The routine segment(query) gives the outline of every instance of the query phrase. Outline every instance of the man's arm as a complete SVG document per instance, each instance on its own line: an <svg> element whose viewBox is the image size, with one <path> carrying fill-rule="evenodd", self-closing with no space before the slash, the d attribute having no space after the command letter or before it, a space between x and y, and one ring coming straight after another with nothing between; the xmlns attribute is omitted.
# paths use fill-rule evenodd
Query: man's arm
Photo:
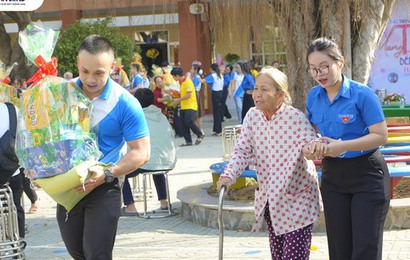
<svg viewBox="0 0 410 260"><path fill-rule="evenodd" d="M109 169L115 177L120 177L129 173L140 167L148 161L150 156L150 137L146 136L139 139L134 140L126 142L130 146L130 151L125 154L120 160L117 164L109 168ZM77 187L75 189L78 193L88 192L105 183L105 175L102 167L93 167L88 170L92 174L90 178L85 181L84 184Z"/></svg>
<svg viewBox="0 0 410 260"><path fill-rule="evenodd" d="M137 84L139 85L135 85L137 86L132 89L128 91L132 94L136 94L135 93L137 90L138 89L142 87L142 85L141 84Z"/></svg>
<svg viewBox="0 0 410 260"><path fill-rule="evenodd" d="M110 170L115 177L119 177L127 174L139 168L144 164L150 159L150 136L145 137L127 142L128 146L130 147L130 151L125 154L120 160L117 164L110 168Z"/></svg>
<svg viewBox="0 0 410 260"><path fill-rule="evenodd" d="M142 87L142 78L140 78L140 77L136 75L131 83L132 90L131 88L129 91L131 94L135 94L136 90Z"/></svg>
<svg viewBox="0 0 410 260"><path fill-rule="evenodd" d="M186 100L190 98L192 96L192 92L187 92L186 95L182 96L184 97L178 98L173 100L174 105L178 105L182 100Z"/></svg>

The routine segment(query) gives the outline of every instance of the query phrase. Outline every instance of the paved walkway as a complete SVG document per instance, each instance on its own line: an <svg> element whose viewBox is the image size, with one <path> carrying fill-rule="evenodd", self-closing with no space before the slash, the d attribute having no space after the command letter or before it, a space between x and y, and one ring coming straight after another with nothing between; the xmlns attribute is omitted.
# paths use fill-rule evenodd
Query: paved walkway
<svg viewBox="0 0 410 260"><path fill-rule="evenodd" d="M118 229L114 251L114 259L218 259L218 230L190 223L178 215L163 219L144 219L136 217L121 217ZM176 192L183 187L203 183L211 184L212 178L209 169L210 164L221 161L222 152L221 137L212 137L212 116L205 116L204 121L206 136L201 145L188 147L178 147L178 160L176 168L170 173L170 178L171 201L177 212L182 208L176 198ZM65 248L61 238L55 216L56 205L42 190L37 189L40 199L40 207L37 214L27 215L28 232L26 238L28 245L25 252L28 259L71 259ZM270 259L267 234L236 231L225 231L224 246L224 259ZM399 231L386 231L384 237L384 248L383 259L410 259L410 230L401 230ZM310 259L328 259L326 235L322 233L314 233L312 244L317 249L312 251ZM156 200L156 194L154 190L154 198L150 199L148 205L149 209L157 209L160 205ZM175 138L176 146L184 142L183 138ZM234 125L237 121L230 120L223 125ZM138 210L144 209L141 201L137 203ZM30 207L27 197L25 201L26 211Z"/></svg>

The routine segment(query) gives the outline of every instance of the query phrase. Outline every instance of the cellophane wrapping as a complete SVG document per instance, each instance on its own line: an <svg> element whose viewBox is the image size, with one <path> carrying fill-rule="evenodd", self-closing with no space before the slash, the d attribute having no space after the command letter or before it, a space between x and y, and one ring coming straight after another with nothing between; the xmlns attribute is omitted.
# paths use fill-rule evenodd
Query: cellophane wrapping
<svg viewBox="0 0 410 260"><path fill-rule="evenodd" d="M4 103L8 102L13 104L18 107L20 106L19 100L17 95L17 91L13 86L9 85L10 81L10 79L9 75L12 69L14 68L15 64L14 64L10 66L6 66L1 60L0 62L0 102Z"/></svg>
<svg viewBox="0 0 410 260"><path fill-rule="evenodd" d="M28 172L30 178L34 179L36 183L58 203L64 206L69 211L88 193L77 193L72 189L80 185L90 176L90 168L98 166L108 167L97 162L102 155L98 147L97 138L90 128L92 108L92 103L75 84L57 76L57 59L51 56L59 34L48 28L44 28L40 23L28 25L24 31L20 32L19 42L26 56L39 67L39 71L30 79L34 83L22 94L22 98L17 135L17 153L22 164Z"/></svg>

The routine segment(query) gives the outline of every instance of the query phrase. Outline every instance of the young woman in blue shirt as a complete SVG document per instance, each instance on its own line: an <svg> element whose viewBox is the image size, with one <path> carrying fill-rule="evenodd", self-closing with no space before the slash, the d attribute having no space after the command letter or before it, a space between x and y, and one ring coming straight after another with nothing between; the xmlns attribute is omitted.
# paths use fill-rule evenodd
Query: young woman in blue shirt
<svg viewBox="0 0 410 260"><path fill-rule="evenodd" d="M202 83L201 81L202 77L202 72L200 75L200 71L202 71L201 67L201 63L196 62L192 64L191 69L191 75L193 83L195 87L196 100L197 100L198 107L196 116L195 120L202 133L204 134L202 119L203 114L202 113L202 103L200 94Z"/></svg>
<svg viewBox="0 0 410 260"><path fill-rule="evenodd" d="M311 159L322 159L322 170L321 191L323 199L330 259L381 259L382 255L383 228L389 205L390 197L389 174L387 165L378 147L387 142L387 128L383 112L379 100L370 88L362 84L349 79L342 73L345 62L338 45L334 41L327 38L319 38L310 43L307 54L308 67L306 72L319 84L308 93L306 105L308 118L322 137L312 142L309 149L304 151L305 156Z"/></svg>
<svg viewBox="0 0 410 260"><path fill-rule="evenodd" d="M212 63L210 70L211 74L206 77L205 79L201 79L201 82L209 84L212 94L213 119L214 120L213 125L213 136L221 136L222 132L222 112L221 114L222 108L222 95L223 85L224 81L220 71L219 65L216 63Z"/></svg>
<svg viewBox="0 0 410 260"><path fill-rule="evenodd" d="M229 94L229 87L230 83L233 78L233 67L231 64L227 64L224 69L223 74L224 83L222 95L222 112L221 110L222 120L225 116L227 119L231 119L232 117L226 104L227 99Z"/></svg>
<svg viewBox="0 0 410 260"><path fill-rule="evenodd" d="M252 96L252 94L254 87L255 83L255 79L253 75L251 73L248 63L243 62L242 64L241 62L241 68L244 75L244 77L241 86L244 92L243 98L242 113L242 120L245 118L246 114L249 110L250 108L255 106Z"/></svg>

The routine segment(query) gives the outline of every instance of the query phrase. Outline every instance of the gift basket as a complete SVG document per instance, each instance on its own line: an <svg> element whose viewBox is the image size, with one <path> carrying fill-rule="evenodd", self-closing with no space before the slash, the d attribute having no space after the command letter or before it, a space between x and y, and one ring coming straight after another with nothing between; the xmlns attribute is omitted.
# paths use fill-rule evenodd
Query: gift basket
<svg viewBox="0 0 410 260"><path fill-rule="evenodd" d="M13 86L9 85L10 83L10 79L9 75L11 71L15 66L16 64L10 65L12 66L6 66L1 60L0 63L0 102L4 102L2 103L8 102L13 104L18 107L19 107L19 100L17 95L17 91Z"/></svg>
<svg viewBox="0 0 410 260"><path fill-rule="evenodd" d="M17 153L22 164L28 171L30 177L46 191L56 201L70 210L86 194L78 194L74 192L73 188L82 184L89 175L89 168L99 164L98 160L101 156L94 134L90 130L90 120L92 105L88 98L73 84L57 76L57 59L52 55L59 33L45 27L38 23L29 24L25 30L19 33L19 42L25 54L29 60L37 65L40 69L27 81L34 83L23 93L19 117L19 126L17 140Z"/></svg>
<svg viewBox="0 0 410 260"><path fill-rule="evenodd" d="M179 98L180 98L180 88L179 83L176 82L172 76L170 72L172 71L172 66L169 65L163 68L164 72L163 76L164 80L163 97L169 97L169 102L166 103L167 106L174 106L173 101L174 99Z"/></svg>

